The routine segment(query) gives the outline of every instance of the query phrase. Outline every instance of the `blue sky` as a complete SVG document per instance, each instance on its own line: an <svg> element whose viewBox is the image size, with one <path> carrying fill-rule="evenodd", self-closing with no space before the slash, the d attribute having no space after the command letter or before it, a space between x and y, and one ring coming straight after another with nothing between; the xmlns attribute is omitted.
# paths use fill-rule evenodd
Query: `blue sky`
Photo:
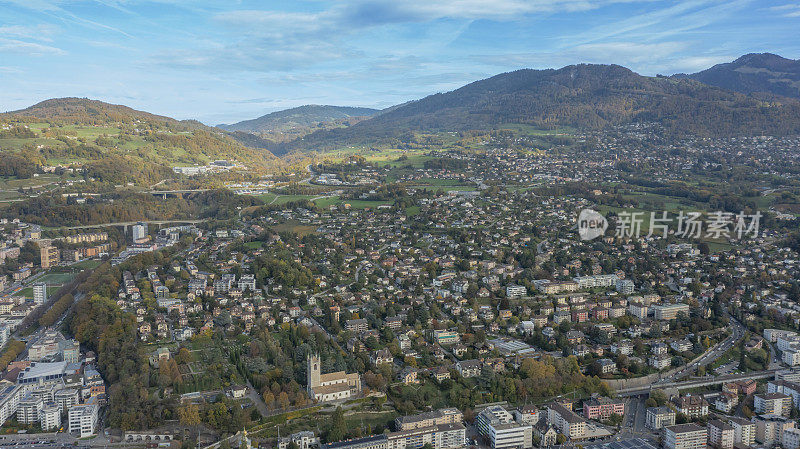
<svg viewBox="0 0 800 449"><path fill-rule="evenodd" d="M455 88L472 81L519 68L548 68L583 62L620 64L646 75L697 71L751 52L771 52L795 59L800 58L800 1L740 0L359 0L355 1L291 0L277 1L129 0L73 1L68 0L0 0L0 110L16 110L48 98L69 96L88 97L182 119L195 118L209 124L228 123L307 103L383 107Z"/></svg>

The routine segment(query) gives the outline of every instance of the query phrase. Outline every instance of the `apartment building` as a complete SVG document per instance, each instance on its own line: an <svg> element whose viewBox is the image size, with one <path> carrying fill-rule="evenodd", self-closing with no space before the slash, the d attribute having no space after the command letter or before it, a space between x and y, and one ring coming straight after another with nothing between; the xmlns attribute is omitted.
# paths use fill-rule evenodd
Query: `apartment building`
<svg viewBox="0 0 800 449"><path fill-rule="evenodd" d="M532 447L532 442L533 430L531 425L527 424L521 424L516 422L513 415L501 406L490 406L480 412L475 420L476 426L481 434L489 439L492 449L500 449L513 448L520 449Z"/></svg>
<svg viewBox="0 0 800 449"><path fill-rule="evenodd" d="M586 421L560 403L555 402L547 405L547 423L552 425L563 434L573 440L578 440L584 437L586 430Z"/></svg>
<svg viewBox="0 0 800 449"><path fill-rule="evenodd" d="M754 418L756 426L755 441L764 445L770 445L781 442L783 433L787 429L795 428L795 422L785 417L777 415L759 415Z"/></svg>
<svg viewBox="0 0 800 449"><path fill-rule="evenodd" d="M718 449L732 449L735 441L735 429L730 425L720 420L712 420L708 422L707 430L708 432L708 443L709 445Z"/></svg>
<svg viewBox="0 0 800 449"><path fill-rule="evenodd" d="M413 415L401 416L395 419L395 428L399 431L409 430L445 424L454 424L463 422L463 415L461 411L456 408L444 408L437 410Z"/></svg>
<svg viewBox="0 0 800 449"><path fill-rule="evenodd" d="M761 414L785 416L789 416L793 403L791 397L782 393L764 393L754 395L754 406L756 413Z"/></svg>
<svg viewBox="0 0 800 449"><path fill-rule="evenodd" d="M583 402L583 416L588 419L601 420L608 419L611 415L615 414L620 416L624 416L625 410L625 401L612 399L605 397L594 397Z"/></svg>
<svg viewBox="0 0 800 449"><path fill-rule="evenodd" d="M682 424L670 426L664 428L664 449L705 449L707 444L707 429L699 426L693 423L688 424Z"/></svg>
<svg viewBox="0 0 800 449"><path fill-rule="evenodd" d="M676 413L671 408L664 406L659 407L649 407L646 411L646 427L655 430L661 429L665 427L675 425Z"/></svg>
<svg viewBox="0 0 800 449"><path fill-rule="evenodd" d="M791 381L781 380L770 380L767 385L767 393L781 393L790 396L795 407L800 407L800 384Z"/></svg>
<svg viewBox="0 0 800 449"><path fill-rule="evenodd" d="M663 304L654 306L653 309L654 319L668 321L677 318L678 314L683 313L688 317L689 313L689 305L681 303L675 304Z"/></svg>
<svg viewBox="0 0 800 449"><path fill-rule="evenodd" d="M89 437L96 434L96 428L98 421L98 405L93 403L87 404L76 405L69 409L68 416L69 432L81 438Z"/></svg>
<svg viewBox="0 0 800 449"><path fill-rule="evenodd" d="M678 410L690 419L696 418L708 415L709 405L706 400L699 396L686 396L675 399Z"/></svg>
<svg viewBox="0 0 800 449"><path fill-rule="evenodd" d="M728 423L734 428L734 443L747 446L751 446L755 444L756 424L749 420L738 417L731 417Z"/></svg>

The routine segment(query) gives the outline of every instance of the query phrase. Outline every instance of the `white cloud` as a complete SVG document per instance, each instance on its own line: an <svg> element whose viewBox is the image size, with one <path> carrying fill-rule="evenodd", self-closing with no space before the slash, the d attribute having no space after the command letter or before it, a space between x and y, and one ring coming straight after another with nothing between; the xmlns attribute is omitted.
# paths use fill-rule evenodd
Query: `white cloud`
<svg viewBox="0 0 800 449"><path fill-rule="evenodd" d="M0 54L5 52L12 53L20 53L34 56L53 55L64 55L67 53L63 50L55 47L13 39L0 38Z"/></svg>
<svg viewBox="0 0 800 449"><path fill-rule="evenodd" d="M0 26L0 36L15 38L30 39L48 42L52 42L52 36L58 31L58 27L50 24L41 24L35 26L13 25L8 25Z"/></svg>
<svg viewBox="0 0 800 449"><path fill-rule="evenodd" d="M768 8L772 11L777 12L783 16L783 17L792 18L800 17L800 3L795 3L791 4L787 4Z"/></svg>

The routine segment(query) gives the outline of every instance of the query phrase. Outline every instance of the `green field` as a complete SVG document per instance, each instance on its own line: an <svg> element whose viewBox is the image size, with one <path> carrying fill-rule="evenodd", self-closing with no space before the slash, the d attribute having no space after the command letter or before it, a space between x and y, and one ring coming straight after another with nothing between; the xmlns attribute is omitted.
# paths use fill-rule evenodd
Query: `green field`
<svg viewBox="0 0 800 449"><path fill-rule="evenodd" d="M342 199L337 196L318 199L314 203L319 207L328 209L332 204L338 207L342 207L346 204L349 204L351 209L364 209L368 208L373 209L383 205L390 205L394 203L391 201L382 201Z"/></svg>
<svg viewBox="0 0 800 449"><path fill-rule="evenodd" d="M33 287L26 287L19 291L17 294L24 297L29 299L33 299L34 295L33 294ZM48 297L56 293L60 287L53 285L47 285L47 295Z"/></svg>
<svg viewBox="0 0 800 449"><path fill-rule="evenodd" d="M242 245L249 250L253 250L260 249L263 247L264 242L260 241L250 241L252 242L247 242Z"/></svg>
<svg viewBox="0 0 800 449"><path fill-rule="evenodd" d="M499 129L505 129L517 131L523 134L530 135L570 135L574 134L575 130L568 127L559 127L555 129L542 129L528 124L506 123L507 124L502 124L497 127Z"/></svg>
<svg viewBox="0 0 800 449"><path fill-rule="evenodd" d="M73 279L75 275L71 273L48 273L38 279L37 282L44 282L44 283L61 285L69 282Z"/></svg>

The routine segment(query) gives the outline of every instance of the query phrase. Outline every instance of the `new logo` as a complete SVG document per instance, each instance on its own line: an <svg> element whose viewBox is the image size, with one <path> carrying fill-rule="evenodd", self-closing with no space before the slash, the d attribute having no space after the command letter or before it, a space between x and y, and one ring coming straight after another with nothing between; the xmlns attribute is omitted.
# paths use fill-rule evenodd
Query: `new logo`
<svg viewBox="0 0 800 449"><path fill-rule="evenodd" d="M579 214L577 226L580 238L585 241L591 240L603 235L608 227L608 223L605 217L598 212L590 209L583 209Z"/></svg>

